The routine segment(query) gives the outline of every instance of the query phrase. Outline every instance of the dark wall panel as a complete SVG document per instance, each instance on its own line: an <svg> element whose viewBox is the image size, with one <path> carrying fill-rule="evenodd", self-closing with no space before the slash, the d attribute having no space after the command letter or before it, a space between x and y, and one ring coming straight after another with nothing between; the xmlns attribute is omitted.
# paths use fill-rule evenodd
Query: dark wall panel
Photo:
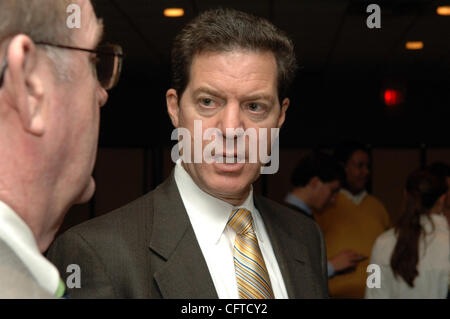
<svg viewBox="0 0 450 319"><path fill-rule="evenodd" d="M434 162L439 161L444 162L450 165L450 149L438 148L434 149L429 149L427 152L426 160L427 158L427 164L430 164Z"/></svg>
<svg viewBox="0 0 450 319"><path fill-rule="evenodd" d="M401 212L402 208L403 192L406 179L409 174L420 167L420 149L407 150L389 149L374 149L372 152L373 163L372 161L372 176L373 194L382 201L394 222Z"/></svg>
<svg viewBox="0 0 450 319"><path fill-rule="evenodd" d="M97 189L94 199L96 216L106 213L127 203L139 197L144 191L144 149L127 149L103 148L99 150L97 163L95 171L95 177L97 185Z"/></svg>

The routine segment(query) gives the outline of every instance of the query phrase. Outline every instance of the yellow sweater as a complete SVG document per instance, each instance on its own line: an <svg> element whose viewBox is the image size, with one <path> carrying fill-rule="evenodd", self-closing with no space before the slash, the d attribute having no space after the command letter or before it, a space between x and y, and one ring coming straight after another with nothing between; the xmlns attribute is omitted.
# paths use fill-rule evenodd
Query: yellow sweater
<svg viewBox="0 0 450 319"><path fill-rule="evenodd" d="M369 258L359 263L355 271L349 273L336 276L329 280L329 288L330 296L334 298L364 298L365 287L366 287L367 270L373 245L377 237L386 230L390 226L389 215L381 202L371 195L368 195L357 205L342 192L339 193L335 204L331 206L321 213L315 215L317 222L321 228L325 238L328 259L334 256L341 251L347 249L352 249L359 253Z"/></svg>

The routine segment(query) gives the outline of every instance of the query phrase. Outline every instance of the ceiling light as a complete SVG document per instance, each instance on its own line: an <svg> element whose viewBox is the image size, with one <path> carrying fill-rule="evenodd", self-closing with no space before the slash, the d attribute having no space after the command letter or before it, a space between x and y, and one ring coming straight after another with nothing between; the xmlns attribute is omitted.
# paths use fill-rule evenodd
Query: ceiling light
<svg viewBox="0 0 450 319"><path fill-rule="evenodd" d="M180 8L168 8L164 9L164 16L169 17L180 17L184 15L184 9Z"/></svg>
<svg viewBox="0 0 450 319"><path fill-rule="evenodd" d="M423 49L424 45L425 44L421 41L407 41L405 47L409 50L419 50Z"/></svg>
<svg viewBox="0 0 450 319"><path fill-rule="evenodd" d="M436 11L438 15L445 16L450 16L450 6L439 6Z"/></svg>

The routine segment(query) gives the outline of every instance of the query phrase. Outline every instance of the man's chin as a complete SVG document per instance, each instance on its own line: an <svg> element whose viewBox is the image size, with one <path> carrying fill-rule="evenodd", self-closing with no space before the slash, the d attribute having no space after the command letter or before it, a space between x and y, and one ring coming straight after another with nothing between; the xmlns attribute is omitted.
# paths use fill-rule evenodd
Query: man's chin
<svg viewBox="0 0 450 319"><path fill-rule="evenodd" d="M247 196L250 189L251 181L248 180L239 176L219 175L218 177L216 174L215 178L211 178L207 184L208 192L214 196L222 199L229 198L231 199L236 198L241 198Z"/></svg>
<svg viewBox="0 0 450 319"><path fill-rule="evenodd" d="M78 198L75 202L75 204L83 204L89 202L93 196L95 192L96 185L94 180L92 176L91 176L88 183Z"/></svg>

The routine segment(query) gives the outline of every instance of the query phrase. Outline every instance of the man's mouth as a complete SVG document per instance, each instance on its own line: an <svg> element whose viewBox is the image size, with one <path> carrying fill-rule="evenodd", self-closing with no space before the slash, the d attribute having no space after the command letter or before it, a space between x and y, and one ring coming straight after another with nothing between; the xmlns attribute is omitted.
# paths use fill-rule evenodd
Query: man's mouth
<svg viewBox="0 0 450 319"><path fill-rule="evenodd" d="M216 162L219 163L231 164L236 163L244 163L245 161L245 155L238 155L237 153L231 154L233 153L222 153L224 154L219 154L214 157Z"/></svg>

